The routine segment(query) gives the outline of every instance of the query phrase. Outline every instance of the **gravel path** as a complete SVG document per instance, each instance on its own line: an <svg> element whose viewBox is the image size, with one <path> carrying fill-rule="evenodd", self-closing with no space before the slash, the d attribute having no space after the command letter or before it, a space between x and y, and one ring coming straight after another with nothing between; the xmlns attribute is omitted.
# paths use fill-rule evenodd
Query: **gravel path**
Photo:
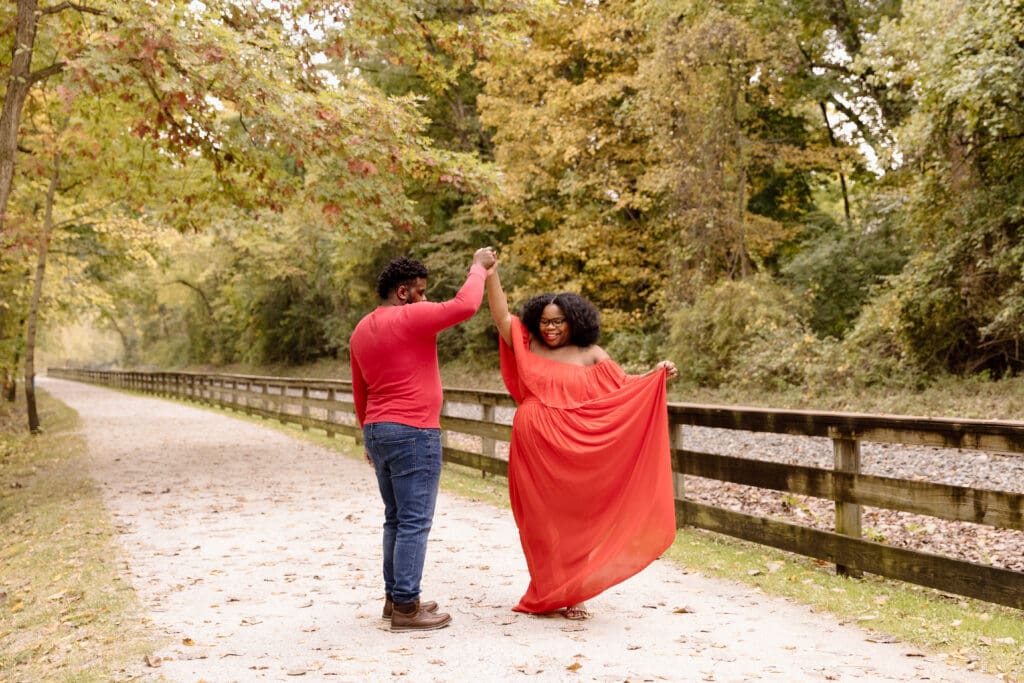
<svg viewBox="0 0 1024 683"><path fill-rule="evenodd" d="M739 584L712 580L662 561L589 603L595 618L583 623L511 612L528 579L509 511L441 493L424 578L425 598L438 600L454 617L452 627L423 634L392 634L380 618L379 549L380 506L371 470L364 462L290 437L275 430L192 407L55 379L40 379L41 386L79 412L88 442L90 466L120 531L130 577L158 632L172 643L132 673L145 679L195 682L320 680L327 681L642 681L937 681L976 683L998 679L954 668L903 643L872 642L864 631Z"/></svg>

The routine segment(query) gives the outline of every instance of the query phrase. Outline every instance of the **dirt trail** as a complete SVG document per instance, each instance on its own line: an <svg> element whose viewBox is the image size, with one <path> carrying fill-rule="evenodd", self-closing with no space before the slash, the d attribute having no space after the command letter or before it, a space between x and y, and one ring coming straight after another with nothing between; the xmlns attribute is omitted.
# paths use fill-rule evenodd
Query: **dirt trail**
<svg viewBox="0 0 1024 683"><path fill-rule="evenodd" d="M136 397L73 382L45 378L40 385L79 412L89 445L90 468L118 525L132 581L159 632L174 644L157 653L163 664L134 672L146 678L179 681L461 681L941 681L971 683L998 679L952 668L906 644L870 642L865 632L741 585L709 579L660 562L589 603L595 617L585 622L527 616L509 610L526 586L527 574L510 512L441 493L423 581L425 599L437 599L453 616L452 627L429 633L391 633L380 616L379 548L380 506L371 469L364 463L258 425L171 402Z"/></svg>

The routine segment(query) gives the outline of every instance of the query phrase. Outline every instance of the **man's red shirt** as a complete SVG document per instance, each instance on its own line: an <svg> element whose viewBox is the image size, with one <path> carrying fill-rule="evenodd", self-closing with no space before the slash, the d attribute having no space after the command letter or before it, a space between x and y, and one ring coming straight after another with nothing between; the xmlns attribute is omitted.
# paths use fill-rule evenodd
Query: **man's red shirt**
<svg viewBox="0 0 1024 683"><path fill-rule="evenodd" d="M439 303L425 301L399 306L380 306L363 318L357 325L350 338L350 355L354 402L360 426L380 422L393 422L419 428L438 428L443 396L437 357L436 336L441 331L470 318L478 309L482 301L486 271L482 266L473 264L464 284L453 299Z"/></svg>

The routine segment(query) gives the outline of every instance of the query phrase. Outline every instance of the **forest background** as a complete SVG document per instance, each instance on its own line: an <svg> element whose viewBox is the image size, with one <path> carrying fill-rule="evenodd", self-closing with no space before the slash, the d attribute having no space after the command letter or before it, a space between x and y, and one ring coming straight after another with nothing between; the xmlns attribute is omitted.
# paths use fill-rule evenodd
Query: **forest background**
<svg viewBox="0 0 1024 683"><path fill-rule="evenodd" d="M674 0L198 1L88 0L73 2L18 0L0 7L4 104L0 125L0 374L11 399L20 373L31 393L38 333L48 362L142 368L319 369L345 377L348 334L376 302L374 278L387 261L405 253L428 263L431 299L448 299L463 281L474 248L495 245L513 305L541 291L575 290L602 310L602 345L630 371L670 357L682 371L674 397L716 396L819 407L853 407L868 392L900 396L938 386L945 392L1024 396L1024 99L1024 3L1020 0ZM497 376L496 335L484 314L442 335L439 348L448 376ZM1024 399L988 406L977 417L1024 417Z"/></svg>

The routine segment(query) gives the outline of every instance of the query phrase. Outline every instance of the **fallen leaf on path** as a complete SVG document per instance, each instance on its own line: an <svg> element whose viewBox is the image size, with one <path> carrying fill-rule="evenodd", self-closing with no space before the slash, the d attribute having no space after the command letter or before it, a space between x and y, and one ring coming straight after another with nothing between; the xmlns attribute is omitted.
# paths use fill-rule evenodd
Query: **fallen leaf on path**
<svg viewBox="0 0 1024 683"><path fill-rule="evenodd" d="M578 662L576 662L566 667L567 670L575 672L582 668L582 665Z"/></svg>
<svg viewBox="0 0 1024 683"><path fill-rule="evenodd" d="M687 614L695 612L690 608L686 606L682 606L675 609L673 611L674 614Z"/></svg>
<svg viewBox="0 0 1024 683"><path fill-rule="evenodd" d="M537 675L543 673L544 669L529 665L524 664L522 665L514 665L514 668L518 671L527 675Z"/></svg>
<svg viewBox="0 0 1024 683"><path fill-rule="evenodd" d="M187 637L182 639L182 644L186 646L194 646L195 644L194 640L191 638Z"/></svg>

